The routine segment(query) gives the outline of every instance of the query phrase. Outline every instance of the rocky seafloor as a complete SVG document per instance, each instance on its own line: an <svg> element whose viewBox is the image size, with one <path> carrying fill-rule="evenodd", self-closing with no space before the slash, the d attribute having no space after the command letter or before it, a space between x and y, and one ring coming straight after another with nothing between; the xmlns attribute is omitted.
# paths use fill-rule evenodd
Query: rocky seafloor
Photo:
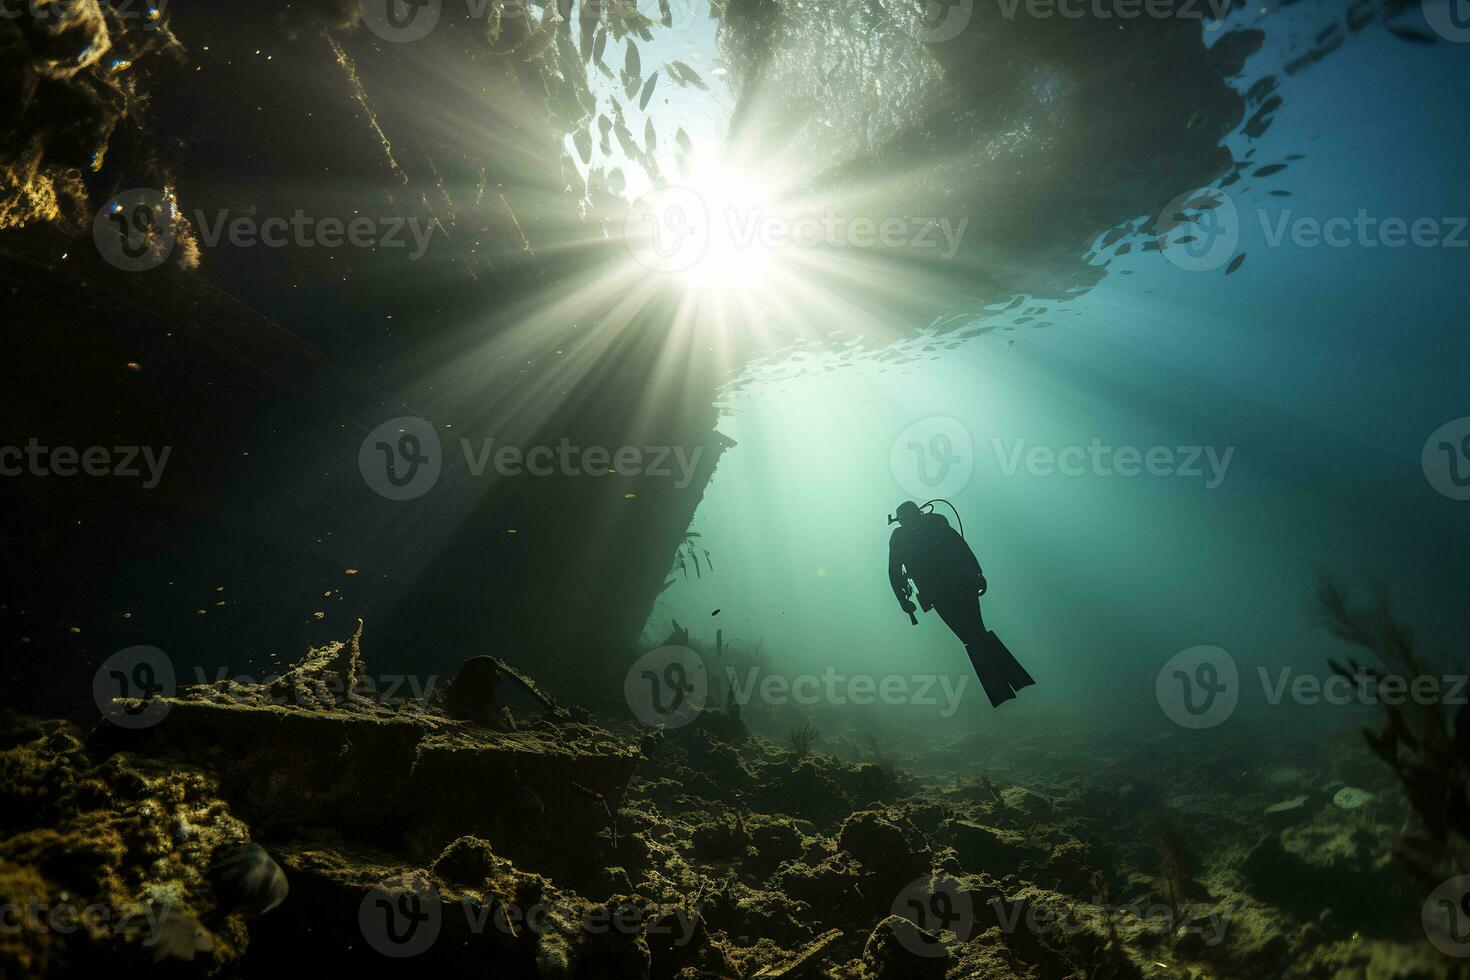
<svg viewBox="0 0 1470 980"><path fill-rule="evenodd" d="M1459 967L1423 939L1420 891L1389 854L1409 815L1386 766L1352 742L1243 736L1202 740L1184 729L1099 738L1081 731L980 735L902 746L840 736L775 742L722 711L706 711L684 727L656 732L559 706L477 713L450 702L398 703L351 693L363 664L357 638L311 651L298 667L270 683L216 682L148 703L119 702L117 711L161 713L147 725L78 725L7 715L0 747L0 896L9 915L0 932L0 976L13 977L132 975L250 977L331 969L441 976L697 978L1440 977Z"/></svg>

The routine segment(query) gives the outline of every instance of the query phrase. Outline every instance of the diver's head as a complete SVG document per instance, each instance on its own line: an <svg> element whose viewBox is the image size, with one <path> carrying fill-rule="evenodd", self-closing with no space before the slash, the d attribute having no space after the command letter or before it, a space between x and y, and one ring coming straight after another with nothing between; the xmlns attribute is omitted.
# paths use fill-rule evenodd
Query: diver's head
<svg viewBox="0 0 1470 980"><path fill-rule="evenodd" d="M920 507L912 501L905 501L896 508L896 520L902 526L912 526L917 522L921 515Z"/></svg>

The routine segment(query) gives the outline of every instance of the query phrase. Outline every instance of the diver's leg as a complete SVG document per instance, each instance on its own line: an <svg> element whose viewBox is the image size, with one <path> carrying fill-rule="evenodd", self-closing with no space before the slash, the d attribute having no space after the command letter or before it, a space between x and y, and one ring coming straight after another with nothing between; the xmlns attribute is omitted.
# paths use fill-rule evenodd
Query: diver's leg
<svg viewBox="0 0 1470 980"><path fill-rule="evenodd" d="M974 596L945 596L935 601L935 608L943 620L964 644L974 669L992 705L996 706L1015 697L1004 670L999 669L994 656L988 651L978 603Z"/></svg>

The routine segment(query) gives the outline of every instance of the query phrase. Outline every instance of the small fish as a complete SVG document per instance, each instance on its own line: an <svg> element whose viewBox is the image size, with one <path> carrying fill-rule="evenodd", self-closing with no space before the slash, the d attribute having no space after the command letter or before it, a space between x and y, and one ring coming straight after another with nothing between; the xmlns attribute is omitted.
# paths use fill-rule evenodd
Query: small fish
<svg viewBox="0 0 1470 980"><path fill-rule="evenodd" d="M220 848L214 856L209 875L220 907L228 911L239 909L249 916L261 915L280 905L287 897L289 889L284 871L260 845L253 842Z"/></svg>
<svg viewBox="0 0 1470 980"><path fill-rule="evenodd" d="M1269 177L1286 169L1286 164L1271 164L1262 167L1253 172L1253 176L1258 177Z"/></svg>
<svg viewBox="0 0 1470 980"><path fill-rule="evenodd" d="M710 615L715 616L719 615L723 607L717 608L712 611Z"/></svg>
<svg viewBox="0 0 1470 980"><path fill-rule="evenodd" d="M1227 276L1238 270L1242 265L1246 257L1246 253L1242 253L1233 259L1227 267L1225 273Z"/></svg>
<svg viewBox="0 0 1470 980"><path fill-rule="evenodd" d="M646 110L654 92L659 76L659 72L655 71L648 78L643 87L639 100L639 107L641 111Z"/></svg>

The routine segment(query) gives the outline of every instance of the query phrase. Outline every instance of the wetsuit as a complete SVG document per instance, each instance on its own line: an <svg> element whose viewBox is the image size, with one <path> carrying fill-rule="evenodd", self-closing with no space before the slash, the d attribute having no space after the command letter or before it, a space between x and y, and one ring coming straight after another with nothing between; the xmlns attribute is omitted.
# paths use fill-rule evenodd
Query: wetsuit
<svg viewBox="0 0 1470 980"><path fill-rule="evenodd" d="M965 541L941 514L927 513L894 531L890 540L889 575L891 587L902 606L909 604L909 579L918 590L919 605L926 611L932 608L964 644L977 675L993 706L1015 697L1015 691L1035 682L998 638L985 628L978 595L983 579L979 562Z"/></svg>

